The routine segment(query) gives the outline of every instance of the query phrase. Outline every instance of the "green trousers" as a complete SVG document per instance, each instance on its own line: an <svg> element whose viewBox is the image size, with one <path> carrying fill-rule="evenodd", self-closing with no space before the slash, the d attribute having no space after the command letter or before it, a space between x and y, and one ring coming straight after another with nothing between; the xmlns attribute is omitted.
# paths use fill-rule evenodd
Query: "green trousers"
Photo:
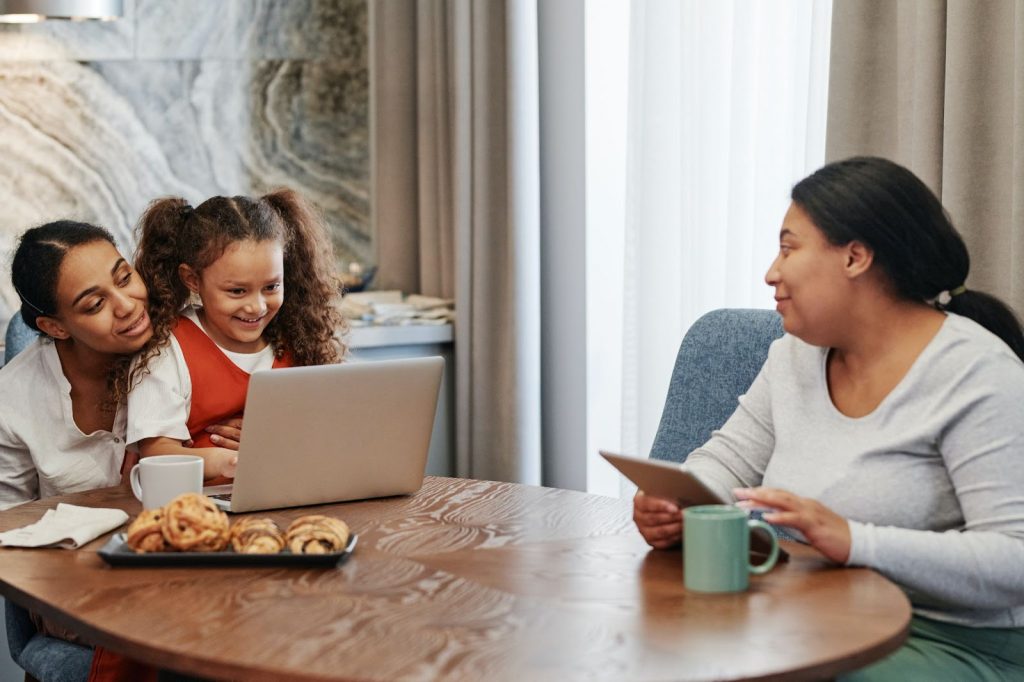
<svg viewBox="0 0 1024 682"><path fill-rule="evenodd" d="M1024 628L974 628L944 623L914 615L911 622L910 634L905 644L890 656L876 663L838 678L843 682L974 682L997 682L1024 681Z"/></svg>

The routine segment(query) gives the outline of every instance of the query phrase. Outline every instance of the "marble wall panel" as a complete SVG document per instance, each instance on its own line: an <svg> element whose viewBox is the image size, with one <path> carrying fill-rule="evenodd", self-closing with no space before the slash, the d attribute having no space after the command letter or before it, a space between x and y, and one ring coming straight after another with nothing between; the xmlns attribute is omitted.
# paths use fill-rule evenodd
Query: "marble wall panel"
<svg viewBox="0 0 1024 682"><path fill-rule="evenodd" d="M0 320L6 320L18 304L9 280L9 262L16 236L27 227L54 219L69 218L95 222L113 231L123 249L131 253L130 227L149 200L160 193L186 191L186 187L174 176L158 143L139 120L129 102L118 95L98 73L77 62L11 62L0 67L0 204L4 209L0 222L0 252L4 257L0 294Z"/></svg>
<svg viewBox="0 0 1024 682"><path fill-rule="evenodd" d="M137 58L170 60L189 59L235 58L239 55L238 48L240 29L236 17L239 8L236 0L178 0L171 2L164 0L136 0L136 14Z"/></svg>
<svg viewBox="0 0 1024 682"><path fill-rule="evenodd" d="M356 102L366 102L368 94L365 71L354 71L335 62L287 61L260 61L251 81L248 102L252 109L263 113L256 121L251 141L253 182L268 185L288 185L300 177L303 190L323 208L332 225L336 248L349 258L366 262L373 259L368 217L369 205L367 172L369 140L365 108L351 106ZM339 138L349 141L342 148L336 143Z"/></svg>
<svg viewBox="0 0 1024 682"><path fill-rule="evenodd" d="M312 0L182 0L136 0L138 59L226 59L327 60L354 64L365 63L367 31L367 6L365 1Z"/></svg>
<svg viewBox="0 0 1024 682"><path fill-rule="evenodd" d="M147 202L161 195L181 195L195 204L214 194L251 194L286 185L303 193L321 207L330 226L339 263L374 260L369 214L369 162L366 0L126 0L131 16L110 24L48 23L0 31L0 201L6 209L0 218L0 329L18 303L9 282L8 261L15 236L31 225L66 216L96 222L113 230L127 253L133 246L131 229Z"/></svg>
<svg viewBox="0 0 1024 682"><path fill-rule="evenodd" d="M367 18L368 10L366 2L338 2L334 0L293 0L287 3L276 0L234 0L238 7L236 16L240 29L239 54L253 58L322 60L342 63L351 66L365 62L367 51Z"/></svg>
<svg viewBox="0 0 1024 682"><path fill-rule="evenodd" d="M120 20L107 22L84 22L50 21L33 24L0 24L0 62L12 61L73 60L85 61L99 59L133 59L135 50L135 0L123 0L124 14Z"/></svg>

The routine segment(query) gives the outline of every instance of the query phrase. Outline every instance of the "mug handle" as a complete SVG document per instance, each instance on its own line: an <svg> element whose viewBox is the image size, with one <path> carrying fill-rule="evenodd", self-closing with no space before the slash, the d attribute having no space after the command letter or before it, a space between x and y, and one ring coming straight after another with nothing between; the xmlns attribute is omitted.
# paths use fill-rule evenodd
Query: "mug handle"
<svg viewBox="0 0 1024 682"><path fill-rule="evenodd" d="M774 567L777 561L779 554L779 549L778 538L772 526L761 520L755 519L748 521L748 527L751 532L756 528L760 528L768 532L771 538L771 549L768 557L765 561L758 565L748 564L748 569L751 574L758 575L766 573Z"/></svg>
<svg viewBox="0 0 1024 682"><path fill-rule="evenodd" d="M142 493L141 484L139 480L139 464L135 464L131 469L129 475L129 479L132 491L135 497L140 501L142 501Z"/></svg>

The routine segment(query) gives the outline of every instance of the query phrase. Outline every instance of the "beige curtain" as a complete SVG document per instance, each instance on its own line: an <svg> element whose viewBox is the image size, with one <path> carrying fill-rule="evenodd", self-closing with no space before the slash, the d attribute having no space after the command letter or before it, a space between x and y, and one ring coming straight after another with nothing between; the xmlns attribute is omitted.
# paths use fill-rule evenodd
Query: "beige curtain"
<svg viewBox="0 0 1024 682"><path fill-rule="evenodd" d="M523 0L375 0L370 3L372 208L377 243L380 287L456 298L456 459L458 476L533 483L540 483L539 167L536 3Z"/></svg>
<svg viewBox="0 0 1024 682"><path fill-rule="evenodd" d="M1024 313L1024 1L1009 0L834 0L826 152L828 161L859 154L883 155L911 168L937 192L967 242L973 260L968 285L999 295L1020 313Z"/></svg>

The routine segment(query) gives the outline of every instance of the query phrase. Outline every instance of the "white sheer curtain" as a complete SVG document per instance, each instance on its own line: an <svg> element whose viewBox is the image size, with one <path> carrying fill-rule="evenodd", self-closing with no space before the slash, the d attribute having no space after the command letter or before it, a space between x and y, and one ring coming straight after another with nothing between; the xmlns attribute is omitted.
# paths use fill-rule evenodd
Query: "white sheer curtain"
<svg viewBox="0 0 1024 682"><path fill-rule="evenodd" d="M762 277L776 250L778 230L792 184L824 162L831 0L795 0L785 3L732 0L632 0L629 52L622 364L608 363L598 376L589 377L590 396L621 379L621 388L604 399L620 401L622 450L646 456L657 428L678 344L689 325L704 312L721 307L773 307L771 292ZM608 483L592 482L592 490L609 493Z"/></svg>

